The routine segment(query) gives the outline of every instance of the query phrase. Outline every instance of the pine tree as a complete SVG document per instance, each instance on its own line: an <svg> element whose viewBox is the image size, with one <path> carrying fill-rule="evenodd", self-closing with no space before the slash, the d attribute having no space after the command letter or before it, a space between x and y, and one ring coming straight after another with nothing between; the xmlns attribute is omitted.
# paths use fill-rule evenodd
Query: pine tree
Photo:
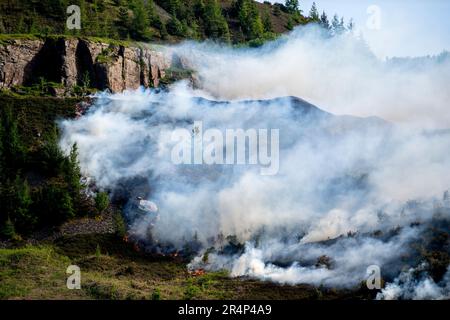
<svg viewBox="0 0 450 320"><path fill-rule="evenodd" d="M4 168L3 169L6 174L8 172L14 174L15 170L25 163L25 157L26 155L24 146L19 133L17 120L14 119L12 114L11 109L7 108L9 109L5 110L2 119L2 160Z"/></svg>
<svg viewBox="0 0 450 320"><path fill-rule="evenodd" d="M167 32L166 24L162 22L161 21L160 36L162 40L163 40L167 39L168 35L168 30Z"/></svg>
<svg viewBox="0 0 450 320"><path fill-rule="evenodd" d="M287 8L288 12L292 14L297 13L299 13L299 1L297 0L286 0L285 3L285 7Z"/></svg>
<svg viewBox="0 0 450 320"><path fill-rule="evenodd" d="M266 11L264 15L263 20L264 32L273 32L273 28L269 13Z"/></svg>
<svg viewBox="0 0 450 320"><path fill-rule="evenodd" d="M3 141L5 137L3 127L3 123L4 122L0 121L0 191L4 177L4 170L5 166L4 153Z"/></svg>
<svg viewBox="0 0 450 320"><path fill-rule="evenodd" d="M263 36L264 32L264 26L260 16L259 17L259 14L253 16L255 17L252 19L251 38L254 39L258 38Z"/></svg>
<svg viewBox="0 0 450 320"><path fill-rule="evenodd" d="M39 204L40 224L45 225L58 225L71 218L75 217L75 212L73 206L73 202L68 190L63 186L55 184L49 184L39 191L39 195L37 195L37 199L39 199Z"/></svg>
<svg viewBox="0 0 450 320"><path fill-rule="evenodd" d="M15 207L12 211L12 215L14 219L16 226L21 230L27 231L35 225L36 221L36 217L29 210L32 203L29 186L26 180L22 180L18 174L14 182L15 198Z"/></svg>
<svg viewBox="0 0 450 320"><path fill-rule="evenodd" d="M330 23L328 19L328 17L325 12L324 10L320 18L320 25L326 29L330 29L331 28Z"/></svg>
<svg viewBox="0 0 450 320"><path fill-rule="evenodd" d="M344 19L342 16L339 23L339 29L342 34L345 30L345 24Z"/></svg>
<svg viewBox="0 0 450 320"><path fill-rule="evenodd" d="M197 7L198 13L203 12L203 18L205 31L205 35L211 38L216 39L220 39L225 42L229 42L230 38L229 30L228 25L225 18L223 17L222 12L217 0L205 0L205 4L202 10L201 5Z"/></svg>
<svg viewBox="0 0 450 320"><path fill-rule="evenodd" d="M126 38L128 36L130 27L129 20L130 19L129 12L127 8L123 6L120 6L118 12L118 25L119 33L122 38Z"/></svg>
<svg viewBox="0 0 450 320"><path fill-rule="evenodd" d="M185 34L183 27L183 24L175 17L177 16L172 16L172 18L168 21L167 26L167 30L169 34L176 36L183 37Z"/></svg>
<svg viewBox="0 0 450 320"><path fill-rule="evenodd" d="M78 160L78 148L76 142L72 147L69 156L66 160L65 167L65 180L67 184L70 195L74 204L78 204L80 200L80 193L82 188L81 179L80 166Z"/></svg>
<svg viewBox="0 0 450 320"><path fill-rule="evenodd" d="M96 208L99 214L103 213L107 208L109 205L109 200L108 196L106 192L100 192L96 194L95 198L95 202Z"/></svg>
<svg viewBox="0 0 450 320"><path fill-rule="evenodd" d="M59 147L58 142L58 132L55 124L50 131L44 135L45 143L40 151L41 159L41 164L44 170L55 175L58 175L62 173L64 168L65 158L62 152Z"/></svg>
<svg viewBox="0 0 450 320"><path fill-rule="evenodd" d="M331 24L333 32L334 35L338 35L342 33L341 20L339 20L339 17L335 14L333 17Z"/></svg>
<svg viewBox="0 0 450 320"><path fill-rule="evenodd" d="M178 19L183 18L182 9L182 5L180 0L165 0L159 2L166 11L173 16L174 16Z"/></svg>
<svg viewBox="0 0 450 320"><path fill-rule="evenodd" d="M193 39L197 39L197 40L201 39L200 33L199 30L199 26L196 21L195 19L193 20L192 20L189 26L190 34L189 32L189 37Z"/></svg>
<svg viewBox="0 0 450 320"><path fill-rule="evenodd" d="M20 232L27 232L32 230L36 222L36 216L30 213L30 209L32 202L29 186L27 182L21 178L19 174L17 174L14 180L7 179L5 183L2 185L1 200L2 205L1 216L2 223L6 218L11 220L14 226L18 228Z"/></svg>
<svg viewBox="0 0 450 320"><path fill-rule="evenodd" d="M139 40L149 40L151 36L150 32L148 28L150 24L147 9L144 0L134 0L132 6L133 17L130 28L130 34L134 39Z"/></svg>
<svg viewBox="0 0 450 320"><path fill-rule="evenodd" d="M316 3L314 1L313 3L309 14L309 18L314 22L319 22L320 20L319 13L317 9Z"/></svg>
<svg viewBox="0 0 450 320"><path fill-rule="evenodd" d="M286 28L289 30L293 30L294 26L294 24L291 17L290 19L289 17L287 24L286 23Z"/></svg>
<svg viewBox="0 0 450 320"><path fill-rule="evenodd" d="M194 4L193 11L196 18L202 19L204 18L205 10L205 4L203 0L196 0L196 1Z"/></svg>
<svg viewBox="0 0 450 320"><path fill-rule="evenodd" d="M0 229L0 234L3 238L10 239L14 239L17 237L14 224L11 220L12 219L8 218Z"/></svg>
<svg viewBox="0 0 450 320"><path fill-rule="evenodd" d="M248 41L249 40L258 38L262 36L264 32L264 27L260 16L255 3L249 0L238 0L236 4L236 8L241 29Z"/></svg>
<svg viewBox="0 0 450 320"><path fill-rule="evenodd" d="M159 16L156 11L153 0L148 0L147 3L146 7L147 11L148 19L150 25L155 26L155 23L158 23L159 26L158 20L160 23L160 19Z"/></svg>
<svg viewBox="0 0 450 320"><path fill-rule="evenodd" d="M348 23L347 26L347 30L351 32L354 30L355 26L353 19L351 18Z"/></svg>

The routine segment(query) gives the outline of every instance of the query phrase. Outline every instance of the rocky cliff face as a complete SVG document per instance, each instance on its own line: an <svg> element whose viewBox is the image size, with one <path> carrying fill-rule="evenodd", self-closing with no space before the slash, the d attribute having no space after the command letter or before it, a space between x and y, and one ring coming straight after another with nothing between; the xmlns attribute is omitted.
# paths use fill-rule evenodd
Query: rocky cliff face
<svg viewBox="0 0 450 320"><path fill-rule="evenodd" d="M10 88L14 86L29 85L38 82L41 77L49 81L62 84L65 92L77 85L83 85L99 89L109 89L114 92L119 92L126 89L135 89L142 85L146 87L158 87L167 70L172 66L173 57L171 53L163 48L156 50L149 47L128 47L97 42L81 39L50 38L45 40L12 40L0 45L0 88Z"/></svg>

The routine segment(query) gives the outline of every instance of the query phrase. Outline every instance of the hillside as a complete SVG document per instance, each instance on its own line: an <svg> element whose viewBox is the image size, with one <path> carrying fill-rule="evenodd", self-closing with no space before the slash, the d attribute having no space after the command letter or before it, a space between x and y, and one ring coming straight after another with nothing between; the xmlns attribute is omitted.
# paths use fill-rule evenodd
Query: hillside
<svg viewBox="0 0 450 320"><path fill-rule="evenodd" d="M78 175L76 166L72 166L76 160L63 157L55 144L55 119L76 117L76 98L29 97L18 97L3 93L0 97L3 105L0 109L2 141L1 148L4 152L0 160L2 193L2 209L0 232L0 299L205 299L314 299L347 299L354 296L363 299L373 298L373 293L358 287L351 290L337 290L333 288L316 288L310 285L288 286L246 278L231 278L226 271L190 273L185 266L189 259L181 255L166 255L145 253L125 236L124 223L120 214L120 204L109 205L107 209L99 213L95 199L72 190L80 188L70 177ZM83 271L83 281L81 290L66 290L66 270L69 264L79 265ZM21 162L17 161L21 153Z"/></svg>
<svg viewBox="0 0 450 320"><path fill-rule="evenodd" d="M211 39L225 42L238 43L263 39L272 38L276 35L292 29L295 25L308 23L309 19L303 16L298 8L290 9L281 4L272 5L268 2L262 3L251 0L137 0L130 1L116 0L76 0L69 3L80 6L81 12L81 30L67 30L66 21L69 16L66 12L68 4L66 0L21 1L17 0L0 0L0 33L13 34L58 34L92 36L123 40L130 39L144 41L158 41L171 42L186 38L202 40Z"/></svg>

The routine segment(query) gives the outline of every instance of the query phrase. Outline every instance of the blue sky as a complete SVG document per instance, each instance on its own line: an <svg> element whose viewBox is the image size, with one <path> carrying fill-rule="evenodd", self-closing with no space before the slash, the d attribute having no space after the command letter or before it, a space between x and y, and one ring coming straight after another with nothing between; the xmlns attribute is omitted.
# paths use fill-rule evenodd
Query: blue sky
<svg viewBox="0 0 450 320"><path fill-rule="evenodd" d="M450 50L450 1L446 0L315 0L320 12L324 9L331 18L336 12L339 16L344 16L347 21L351 16L362 31L364 37L376 55L380 57L405 56L419 56L431 54L437 54L445 50ZM380 29L376 30L367 28L367 22L369 15L366 10L372 5L376 5L380 10ZM300 0L300 8L308 14L314 0ZM280 0L276 2L285 2Z"/></svg>

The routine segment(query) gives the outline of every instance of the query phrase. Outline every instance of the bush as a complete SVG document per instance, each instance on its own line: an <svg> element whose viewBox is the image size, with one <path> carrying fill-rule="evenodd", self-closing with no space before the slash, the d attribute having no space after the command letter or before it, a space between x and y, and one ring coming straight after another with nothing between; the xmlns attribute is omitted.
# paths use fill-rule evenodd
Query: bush
<svg viewBox="0 0 450 320"><path fill-rule="evenodd" d="M39 214L40 224L47 226L59 225L75 216L72 199L65 185L50 182L44 187L39 190L35 196L37 204L36 209Z"/></svg>
<svg viewBox="0 0 450 320"><path fill-rule="evenodd" d="M17 236L13 222L8 218L6 222L4 224L0 231L0 236L3 238L10 239L12 240L17 238Z"/></svg>
<svg viewBox="0 0 450 320"><path fill-rule="evenodd" d="M157 287L153 292L151 298L153 300L161 300L161 294L159 289Z"/></svg>
<svg viewBox="0 0 450 320"><path fill-rule="evenodd" d="M126 233L126 225L121 213L117 212L116 211L113 215L113 219L115 227L116 233L119 237L124 237Z"/></svg>
<svg viewBox="0 0 450 320"><path fill-rule="evenodd" d="M99 258L101 255L101 251L100 246L101 245L97 244L95 252L95 257Z"/></svg>
<svg viewBox="0 0 450 320"><path fill-rule="evenodd" d="M108 196L106 192L100 192L96 194L95 199L95 205L97 210L100 215L102 213L108 208L109 204L109 200Z"/></svg>
<svg viewBox="0 0 450 320"><path fill-rule="evenodd" d="M191 284L189 284L186 288L184 295L184 299L188 300L192 300L194 298L200 293L200 289L197 287Z"/></svg>

